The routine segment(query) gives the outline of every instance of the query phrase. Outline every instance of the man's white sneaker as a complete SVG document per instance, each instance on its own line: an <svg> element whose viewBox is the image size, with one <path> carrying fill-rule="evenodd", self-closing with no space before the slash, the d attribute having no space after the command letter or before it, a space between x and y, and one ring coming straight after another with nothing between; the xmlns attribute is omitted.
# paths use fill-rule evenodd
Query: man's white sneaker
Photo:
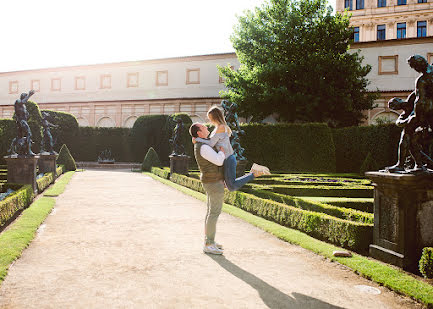
<svg viewBox="0 0 433 309"><path fill-rule="evenodd" d="M220 244L215 242L214 244L216 248L221 249L219 250L224 250L223 245Z"/></svg>
<svg viewBox="0 0 433 309"><path fill-rule="evenodd" d="M211 245L206 245L203 247L203 251L204 253L208 253L212 254L219 255L223 254L223 250L222 250L218 248L213 244L209 244Z"/></svg>
<svg viewBox="0 0 433 309"><path fill-rule="evenodd" d="M257 172L263 175L269 175L271 174L269 168L268 168L265 166L259 165L255 163L254 163L251 168L252 173L253 172Z"/></svg>

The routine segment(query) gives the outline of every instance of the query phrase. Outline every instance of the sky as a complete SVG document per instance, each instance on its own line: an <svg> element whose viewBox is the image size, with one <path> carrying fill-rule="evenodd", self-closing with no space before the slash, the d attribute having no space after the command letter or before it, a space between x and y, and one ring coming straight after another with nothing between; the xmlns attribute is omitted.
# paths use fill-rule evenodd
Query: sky
<svg viewBox="0 0 433 309"><path fill-rule="evenodd" d="M261 5L265 0L121 0L67 0L2 0L0 6L0 33L1 43L0 72L4 72L43 68L128 61L231 52L234 51L229 38L237 21L236 15L241 15L244 11ZM335 0L329 0L331 5L335 8Z"/></svg>

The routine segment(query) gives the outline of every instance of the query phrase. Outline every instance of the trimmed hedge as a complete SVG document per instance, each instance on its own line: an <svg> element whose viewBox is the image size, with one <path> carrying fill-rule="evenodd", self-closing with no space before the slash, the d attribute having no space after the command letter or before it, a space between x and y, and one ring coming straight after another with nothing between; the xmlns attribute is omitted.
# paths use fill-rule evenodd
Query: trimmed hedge
<svg viewBox="0 0 433 309"><path fill-rule="evenodd" d="M152 167L150 172L162 178L166 179L170 179L170 169L164 168Z"/></svg>
<svg viewBox="0 0 433 309"><path fill-rule="evenodd" d="M429 279L433 278L433 247L427 247L423 249L421 258L419 262L419 269L421 273L425 278L429 278Z"/></svg>
<svg viewBox="0 0 433 309"><path fill-rule="evenodd" d="M268 166L272 170L282 170L290 172L336 172L336 165L335 148L331 129L326 124L310 123L308 124L247 124L241 125L246 134L241 137L241 144L245 149L245 155L249 162L254 162Z"/></svg>
<svg viewBox="0 0 433 309"><path fill-rule="evenodd" d="M53 177L53 173L49 172L51 173L47 173L42 177L36 181L37 185L38 193L41 193L48 187L52 184L54 179Z"/></svg>
<svg viewBox="0 0 433 309"><path fill-rule="evenodd" d="M71 145L76 138L79 132L79 125L77 120L75 116L69 113L47 110L41 110L41 111L49 114L48 121L52 123L58 127L49 128L53 138L55 151L56 149L58 152L63 144Z"/></svg>
<svg viewBox="0 0 433 309"><path fill-rule="evenodd" d="M350 198L316 197L302 197L302 199L307 200L333 205L339 207L348 208L356 210L359 210L363 212L373 213L374 205L374 198ZM366 199L370 199L372 201L364 200Z"/></svg>
<svg viewBox="0 0 433 309"><path fill-rule="evenodd" d="M271 200L302 209L311 211L316 212L327 214L334 217L351 221L358 222L373 224L374 222L374 218L373 214L351 209L343 208L323 203L305 200L302 199L263 190L251 190L246 193L252 194L258 197Z"/></svg>
<svg viewBox="0 0 433 309"><path fill-rule="evenodd" d="M63 174L66 170L65 171L65 166L63 165L61 165L57 167L56 170L56 178Z"/></svg>
<svg viewBox="0 0 433 309"><path fill-rule="evenodd" d="M257 197L247 193L238 191L232 192L226 191L224 198L226 203L233 205L254 214L288 227L300 230L312 236L358 252L367 252L369 244L372 242L373 229L373 225L350 221L332 217L328 215L300 209L277 202ZM169 179L176 183L194 190L204 193L202 185L199 180L179 174L172 174Z"/></svg>
<svg viewBox="0 0 433 309"><path fill-rule="evenodd" d="M2 226L9 220L19 211L29 206L33 198L33 190L31 185L9 184L3 185L3 190L12 189L16 191L11 194L7 197L4 200L0 201L0 227Z"/></svg>
<svg viewBox="0 0 433 309"><path fill-rule="evenodd" d="M152 148L154 147L150 147L147 152L142 164L142 170L145 171L151 171L151 168L154 167L160 167L161 165L158 155L154 149Z"/></svg>
<svg viewBox="0 0 433 309"><path fill-rule="evenodd" d="M64 165L65 170L68 171L75 171L76 169L76 165L75 161L70 152L67 146L64 144L60 150L57 160L58 164Z"/></svg>
<svg viewBox="0 0 433 309"><path fill-rule="evenodd" d="M267 190L277 193L294 196L309 196L332 197L357 197L368 198L373 197L374 193L374 189L372 187L364 186L343 187L335 186L325 186L303 185L267 185L247 184L246 187L249 188Z"/></svg>
<svg viewBox="0 0 433 309"><path fill-rule="evenodd" d="M398 146L401 130L394 124L389 124L385 125L356 127L341 128L339 129L332 129L336 152L337 172L352 172L359 173L361 167L371 152L371 158L368 163L369 170L378 170L396 163Z"/></svg>

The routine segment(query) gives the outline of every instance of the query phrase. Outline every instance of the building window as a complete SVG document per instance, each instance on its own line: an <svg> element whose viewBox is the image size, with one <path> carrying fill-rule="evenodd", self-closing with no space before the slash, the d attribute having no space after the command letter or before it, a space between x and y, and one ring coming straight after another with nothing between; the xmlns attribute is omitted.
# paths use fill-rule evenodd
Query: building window
<svg viewBox="0 0 433 309"><path fill-rule="evenodd" d="M386 7L386 0L378 0L377 5L379 7Z"/></svg>
<svg viewBox="0 0 433 309"><path fill-rule="evenodd" d="M111 75L107 74L104 74L100 76L100 89L111 89Z"/></svg>
<svg viewBox="0 0 433 309"><path fill-rule="evenodd" d="M86 83L85 83L86 81L84 76L79 76L81 77L75 77L75 90L85 90L86 88Z"/></svg>
<svg viewBox="0 0 433 309"><path fill-rule="evenodd" d="M352 10L352 0L345 0L345 9Z"/></svg>
<svg viewBox="0 0 433 309"><path fill-rule="evenodd" d="M385 40L386 38L386 26L384 25L378 25L377 28L377 40Z"/></svg>
<svg viewBox="0 0 433 309"><path fill-rule="evenodd" d="M137 72L133 73L128 73L127 76L127 88L136 87L138 87L139 83L139 73Z"/></svg>
<svg viewBox="0 0 433 309"><path fill-rule="evenodd" d="M353 38L354 42L359 42L359 27L354 27L353 30L354 31Z"/></svg>
<svg viewBox="0 0 433 309"><path fill-rule="evenodd" d="M405 38L406 36L406 23L397 23L397 38L400 39Z"/></svg>
<svg viewBox="0 0 433 309"><path fill-rule="evenodd" d="M18 92L19 85L18 81L10 81L9 84L9 94L17 94Z"/></svg>
<svg viewBox="0 0 433 309"><path fill-rule="evenodd" d="M418 0L418 3L427 3L427 0Z"/></svg>
<svg viewBox="0 0 433 309"><path fill-rule="evenodd" d="M59 78L52 78L51 81L51 91L61 91L61 79Z"/></svg>
<svg viewBox="0 0 433 309"><path fill-rule="evenodd" d="M426 37L427 35L427 22L425 21L418 21L417 24L417 37Z"/></svg>
<svg viewBox="0 0 433 309"><path fill-rule="evenodd" d="M431 64L433 63L433 53L428 53L427 56L428 63Z"/></svg>
<svg viewBox="0 0 433 309"><path fill-rule="evenodd" d="M186 72L186 84L200 84L200 69L187 69Z"/></svg>
<svg viewBox="0 0 433 309"><path fill-rule="evenodd" d="M364 0L356 0L356 8L357 10L364 9Z"/></svg>
<svg viewBox="0 0 433 309"><path fill-rule="evenodd" d="M165 71L157 71L156 74L156 86L168 86L168 72L167 70Z"/></svg>
<svg viewBox="0 0 433 309"><path fill-rule="evenodd" d="M378 74L380 75L393 74L398 74L398 55L395 55L391 56L379 56L378 59Z"/></svg>
<svg viewBox="0 0 433 309"><path fill-rule="evenodd" d="M40 92L40 80L31 80L31 84L30 86L31 90L34 90L36 92Z"/></svg>
<svg viewBox="0 0 433 309"><path fill-rule="evenodd" d="M407 0L398 0L397 3L399 5L406 5L407 4Z"/></svg>

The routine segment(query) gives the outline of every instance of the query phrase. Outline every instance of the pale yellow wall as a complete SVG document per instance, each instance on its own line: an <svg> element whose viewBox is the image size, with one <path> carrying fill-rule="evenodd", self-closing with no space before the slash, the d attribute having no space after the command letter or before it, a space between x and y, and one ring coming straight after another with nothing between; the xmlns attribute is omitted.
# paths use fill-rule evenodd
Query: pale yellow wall
<svg viewBox="0 0 433 309"><path fill-rule="evenodd" d="M27 92L35 85L38 90L32 98L43 108L69 112L75 115L81 124L95 126L131 126L135 117L148 114L185 112L198 119L206 119L206 111L213 104L219 103L219 92L225 88L218 75L217 65L225 66L229 64L236 69L240 66L235 53L221 54L131 62L36 70L0 73L0 117L7 118L11 117L13 112L13 103L19 96L21 92ZM61 80L61 87L60 91L52 87L52 79ZM10 82L18 82L18 91L10 94ZM138 84L135 83L138 76Z"/></svg>

